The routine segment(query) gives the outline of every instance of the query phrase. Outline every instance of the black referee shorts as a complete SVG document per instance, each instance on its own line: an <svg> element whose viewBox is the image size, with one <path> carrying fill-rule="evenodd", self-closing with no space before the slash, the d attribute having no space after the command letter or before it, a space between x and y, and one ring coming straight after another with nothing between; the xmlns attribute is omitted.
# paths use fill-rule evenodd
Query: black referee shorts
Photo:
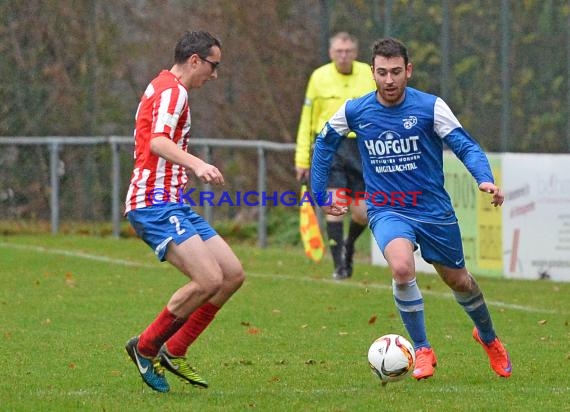
<svg viewBox="0 0 570 412"><path fill-rule="evenodd" d="M352 190L353 198L356 191L365 192L365 186L362 173L362 164L360 155L358 149L356 138L344 138L339 148L335 155L331 167L327 188L339 188Z"/></svg>

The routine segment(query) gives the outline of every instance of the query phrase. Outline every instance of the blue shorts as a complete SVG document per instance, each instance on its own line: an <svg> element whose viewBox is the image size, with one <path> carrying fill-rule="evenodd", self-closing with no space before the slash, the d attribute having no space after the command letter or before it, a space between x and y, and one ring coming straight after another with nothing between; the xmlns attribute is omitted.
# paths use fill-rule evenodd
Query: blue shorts
<svg viewBox="0 0 570 412"><path fill-rule="evenodd" d="M429 263L436 263L451 268L459 269L465 266L461 235L458 221L450 222L432 223L415 220L393 213L382 213L374 216L370 223L370 227L374 237L382 253L389 242L396 238L404 238L410 240L414 245L416 249L419 245L422 258Z"/></svg>
<svg viewBox="0 0 570 412"><path fill-rule="evenodd" d="M160 261L165 261L167 246L170 241L180 244L189 238L197 234L205 241L218 234L204 218L191 209L190 205L174 203L163 204L132 210L126 215L128 219L138 236L153 249Z"/></svg>

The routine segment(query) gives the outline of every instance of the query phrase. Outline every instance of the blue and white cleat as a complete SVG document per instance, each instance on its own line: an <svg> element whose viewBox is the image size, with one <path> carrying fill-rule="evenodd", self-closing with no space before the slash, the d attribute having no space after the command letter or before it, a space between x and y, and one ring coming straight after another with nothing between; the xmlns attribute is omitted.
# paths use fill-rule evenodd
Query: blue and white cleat
<svg viewBox="0 0 570 412"><path fill-rule="evenodd" d="M170 387L164 375L164 370L160 363L160 359L158 358L150 359L140 354L137 347L139 340L138 336L130 339L125 346L126 351L136 366L144 382L152 389L159 392L169 392Z"/></svg>

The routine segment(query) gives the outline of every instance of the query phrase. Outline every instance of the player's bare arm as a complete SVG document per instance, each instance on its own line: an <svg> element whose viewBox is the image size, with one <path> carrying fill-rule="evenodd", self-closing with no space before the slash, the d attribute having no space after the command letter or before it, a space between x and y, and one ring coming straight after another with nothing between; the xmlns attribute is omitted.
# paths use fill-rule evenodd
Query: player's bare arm
<svg viewBox="0 0 570 412"><path fill-rule="evenodd" d="M488 182L484 182L479 185L479 190L486 193L492 194L492 199L491 203L496 207L502 205L504 201L504 195L499 187L492 183Z"/></svg>
<svg viewBox="0 0 570 412"><path fill-rule="evenodd" d="M172 163L180 165L190 170L204 183L219 185L225 184L222 173L214 166L205 162L199 158L188 153L180 149L175 143L165 136L157 136L152 139L150 147L153 154L159 156Z"/></svg>

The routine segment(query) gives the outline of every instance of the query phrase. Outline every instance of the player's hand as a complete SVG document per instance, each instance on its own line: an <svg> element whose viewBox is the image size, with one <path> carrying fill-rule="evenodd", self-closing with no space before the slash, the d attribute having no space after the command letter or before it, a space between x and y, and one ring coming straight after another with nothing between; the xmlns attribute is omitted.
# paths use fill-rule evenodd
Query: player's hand
<svg viewBox="0 0 570 412"><path fill-rule="evenodd" d="M500 188L495 185L494 183L484 182L479 185L479 190L486 193L492 194L492 199L491 203L496 207L502 205L504 201L504 196Z"/></svg>
<svg viewBox="0 0 570 412"><path fill-rule="evenodd" d="M214 166L205 162L194 170L194 174L204 183L217 185L221 185L225 184L223 176L219 170Z"/></svg>
<svg viewBox="0 0 570 412"><path fill-rule="evenodd" d="M340 216L345 214L349 211L347 206L342 206L336 203L332 204L327 206L322 206L322 210L327 214L335 216Z"/></svg>
<svg viewBox="0 0 570 412"><path fill-rule="evenodd" d="M295 169L296 173L296 177L297 181L307 181L309 176L309 170L308 168L304 168L296 167Z"/></svg>

